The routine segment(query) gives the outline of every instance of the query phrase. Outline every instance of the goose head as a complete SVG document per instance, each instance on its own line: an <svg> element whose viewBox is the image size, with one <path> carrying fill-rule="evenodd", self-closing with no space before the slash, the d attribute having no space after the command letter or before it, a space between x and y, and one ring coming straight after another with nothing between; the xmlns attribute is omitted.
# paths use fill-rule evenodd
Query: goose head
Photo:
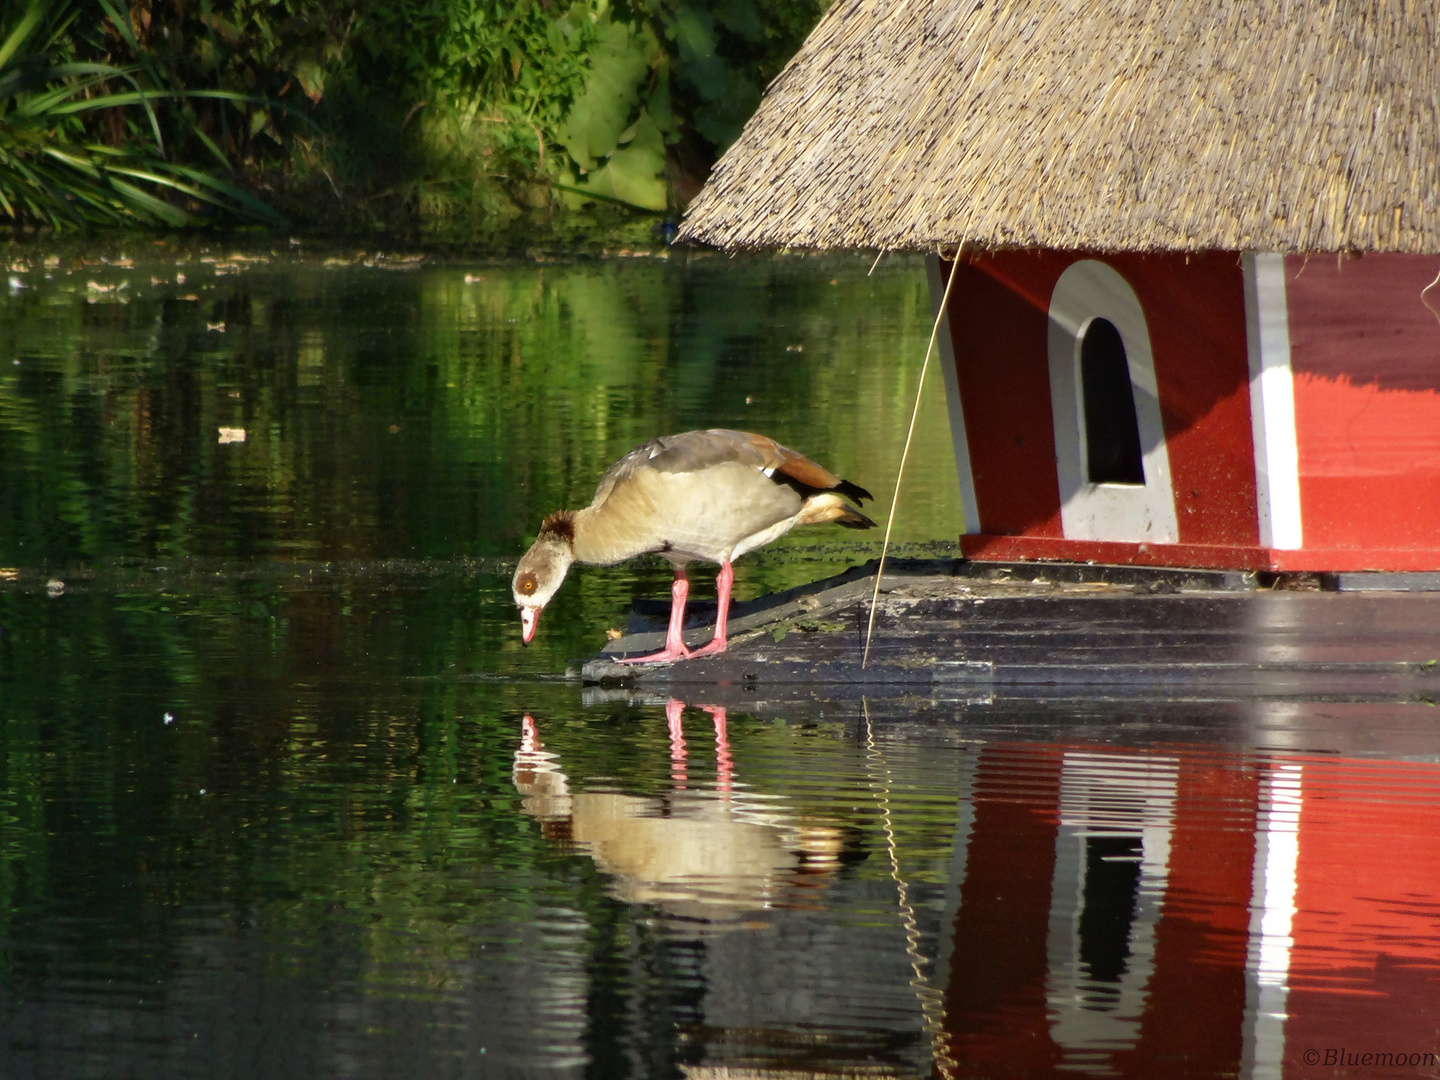
<svg viewBox="0 0 1440 1080"><path fill-rule="evenodd" d="M533 639L537 630L541 612L560 587L574 558L573 543L574 533L572 516L563 514L553 514L546 518L536 541L518 563L512 583L512 593L521 615L523 644L528 645Z"/></svg>

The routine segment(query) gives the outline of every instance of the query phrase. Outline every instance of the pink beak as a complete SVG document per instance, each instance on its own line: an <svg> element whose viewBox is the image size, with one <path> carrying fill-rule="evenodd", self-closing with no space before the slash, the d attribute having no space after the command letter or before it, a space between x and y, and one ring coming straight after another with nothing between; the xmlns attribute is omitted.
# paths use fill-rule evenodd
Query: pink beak
<svg viewBox="0 0 1440 1080"><path fill-rule="evenodd" d="M528 646L533 639L538 628L541 608L535 607L522 606L520 609L522 626L522 644Z"/></svg>

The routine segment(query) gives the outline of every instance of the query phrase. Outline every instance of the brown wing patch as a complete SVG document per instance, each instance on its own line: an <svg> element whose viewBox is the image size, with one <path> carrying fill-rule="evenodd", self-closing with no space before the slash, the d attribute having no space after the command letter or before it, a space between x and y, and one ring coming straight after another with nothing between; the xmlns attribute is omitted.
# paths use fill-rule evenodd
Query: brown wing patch
<svg viewBox="0 0 1440 1080"><path fill-rule="evenodd" d="M823 467L793 450L760 436L750 437L769 445L779 460L771 477L778 481L789 483L804 495L825 491L835 492L858 503L874 498L868 491L849 481L841 479Z"/></svg>
<svg viewBox="0 0 1440 1080"><path fill-rule="evenodd" d="M820 490L829 490L835 488L840 482L839 478L820 465L797 453L777 444L776 448L781 452L782 459L776 470L806 486Z"/></svg>

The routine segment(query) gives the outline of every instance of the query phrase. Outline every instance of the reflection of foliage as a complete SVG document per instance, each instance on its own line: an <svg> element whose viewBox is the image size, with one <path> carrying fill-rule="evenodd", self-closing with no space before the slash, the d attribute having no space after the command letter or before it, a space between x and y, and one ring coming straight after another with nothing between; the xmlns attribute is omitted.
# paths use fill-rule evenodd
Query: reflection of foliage
<svg viewBox="0 0 1440 1080"><path fill-rule="evenodd" d="M767 430L882 493L893 471L930 319L924 276L915 261L889 260L867 277L868 259L642 260L413 271L226 264L220 277L191 255L184 287L146 284L159 265L121 269L87 242L82 269L67 252L51 283L7 255L26 288L0 302L0 375L0 566L70 579L61 599L0 583L0 938L41 940L34 920L63 903L90 905L70 949L161 982L174 976L177 957L133 942L186 935L197 906L231 926L318 948L339 925L353 946L334 965L411 963L434 988L467 976L455 958L555 902L595 926L617 914L592 863L551 843L519 809L510 771L520 713L531 709L577 784L604 775L643 795L670 788L668 737L660 709L581 710L573 684L474 681L472 673L553 671L596 648L602 628L623 619L633 594L663 597L669 570L641 565L576 571L534 647L519 648L506 567L547 510L588 500L600 469L654 432L714 423ZM804 811L874 830L872 812L852 810L867 765L840 730L762 726L731 714L738 777ZM953 529L953 475L941 397L932 396L910 467L916 495L899 527L908 539ZM935 867L953 829L953 797L895 817L896 840L912 866ZM796 584L814 565L786 565L781 554L741 561L742 588ZM205 572L203 588L173 583L188 557L212 557L247 574ZM707 717L689 716L695 780L709 777ZM385 572L397 555L452 560L427 576ZM246 444L217 446L217 425L247 428ZM0 950L0 962L34 963L39 951ZM856 872L885 878L889 864L874 858ZM285 576L284 559L309 561Z"/></svg>
<svg viewBox="0 0 1440 1080"><path fill-rule="evenodd" d="M514 555L546 511L588 500L599 473L618 456L657 432L717 424L763 430L818 458L881 496L895 467L930 321L925 280L911 260L888 260L869 277L864 259L648 260L494 267L471 273L436 267L409 274L371 270L222 266L222 277L189 256L184 287L149 281L157 265L124 270L91 264L67 276L68 258L47 283L36 259L19 277L30 286L0 302L0 353L21 363L0 366L1 563L198 556L324 559ZM910 477L933 490L907 504L897 535L907 542L951 533L954 475L942 396L931 387ZM220 425L248 429L244 447L216 446Z"/></svg>
<svg viewBox="0 0 1440 1080"><path fill-rule="evenodd" d="M102 63L64 62L65 36L80 15L66 0L35 0L16 18L0 25L0 211L11 222L48 224L53 227L130 222L182 225L196 223L199 211L222 211L232 216L278 221L275 215L233 183L217 179L205 170L173 162L168 157L156 108L174 97L166 86L139 82L143 72ZM85 119L102 116L124 135L108 143L85 136Z"/></svg>
<svg viewBox="0 0 1440 1080"><path fill-rule="evenodd" d="M865 259L700 260L498 266L471 273L436 267L404 275L377 270L253 269L216 278L194 260L183 266L196 301L179 301L171 284L148 285L151 267L133 273L93 266L48 283L31 271L33 286L0 301L0 354L22 361L0 367L0 567L197 558L329 561L395 558L515 557L548 511L588 503L599 475L620 455L656 433L717 424L769 433L875 492L883 515L930 323L925 279L912 261L888 260L870 277ZM669 573L657 559L614 568L577 568L538 644L523 652L507 617L473 643L473 652L525 670L551 670L593 649L602 628L622 625L633 596L664 597ZM956 483L937 368L911 458L896 540L911 542L957 533ZM738 596L798 584L865 558L875 538L818 529L797 532L738 564ZM510 608L502 566L484 570L493 603ZM218 446L216 429L245 427L245 444ZM706 571L696 568L696 596L710 595ZM86 281L109 288L124 276L130 287L97 294Z"/></svg>

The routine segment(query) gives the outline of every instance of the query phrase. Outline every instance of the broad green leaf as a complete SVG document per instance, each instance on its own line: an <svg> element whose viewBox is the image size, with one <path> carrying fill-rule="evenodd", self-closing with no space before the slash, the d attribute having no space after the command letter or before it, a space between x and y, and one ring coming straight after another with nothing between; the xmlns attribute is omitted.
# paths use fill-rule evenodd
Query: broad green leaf
<svg viewBox="0 0 1440 1080"><path fill-rule="evenodd" d="M643 113L639 120L623 134L624 145L611 154L605 165L591 173L585 188L593 193L646 210L663 211L667 208L667 190L664 175L666 156L663 137L653 119Z"/></svg>
<svg viewBox="0 0 1440 1080"><path fill-rule="evenodd" d="M293 70L296 78L300 83L303 91L312 103L318 103L324 94L325 86L325 72L323 67L313 59L302 59L295 64Z"/></svg>
<svg viewBox="0 0 1440 1080"><path fill-rule="evenodd" d="M716 44L713 19L708 12L694 7L686 7L679 12L669 25L668 32L676 44L681 65L685 66L697 61L714 55Z"/></svg>
<svg viewBox="0 0 1440 1080"><path fill-rule="evenodd" d="M578 165L585 170L591 170L618 145L619 136L629 125L638 100L640 86L649 71L642 41L625 24L611 23L604 31L593 53L584 93L577 99L560 127L558 139Z"/></svg>

